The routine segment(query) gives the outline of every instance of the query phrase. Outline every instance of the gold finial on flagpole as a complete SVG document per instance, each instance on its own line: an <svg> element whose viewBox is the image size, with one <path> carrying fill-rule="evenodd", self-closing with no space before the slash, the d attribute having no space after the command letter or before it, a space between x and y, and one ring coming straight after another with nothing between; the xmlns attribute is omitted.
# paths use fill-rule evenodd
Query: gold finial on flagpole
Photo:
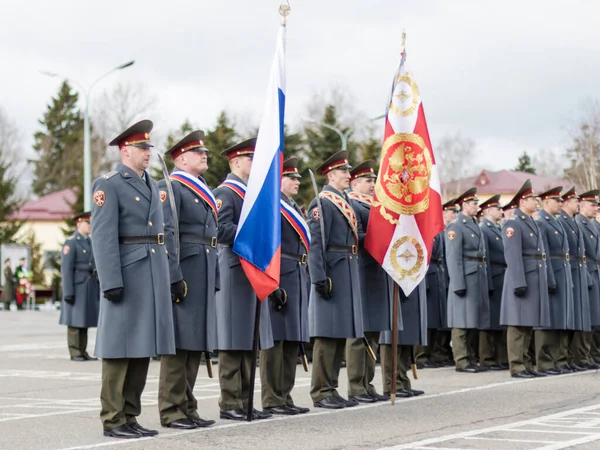
<svg viewBox="0 0 600 450"><path fill-rule="evenodd" d="M403 29L402 36L402 53L404 53L406 49L406 31L407 30Z"/></svg>
<svg viewBox="0 0 600 450"><path fill-rule="evenodd" d="M280 5L279 8L279 13L282 17L282 25L286 27L286 19L289 14L290 14L291 10L291 8L288 0L283 0Z"/></svg>

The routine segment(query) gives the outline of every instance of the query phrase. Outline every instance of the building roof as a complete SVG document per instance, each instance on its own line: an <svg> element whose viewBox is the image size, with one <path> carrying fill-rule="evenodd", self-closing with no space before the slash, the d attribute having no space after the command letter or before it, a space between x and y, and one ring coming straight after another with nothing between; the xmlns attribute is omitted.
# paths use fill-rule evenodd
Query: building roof
<svg viewBox="0 0 600 450"><path fill-rule="evenodd" d="M76 199L76 193L69 188L64 190L58 191L28 202L23 205L20 210L11 216L10 220L47 221L61 221L73 215L71 204L75 203Z"/></svg>
<svg viewBox="0 0 600 450"><path fill-rule="evenodd" d="M540 176L524 172L504 170L493 172L484 169L479 175L449 182L442 185L442 190L450 195L455 194L459 194L471 187L476 187L478 194L484 195L507 194L515 194L527 179L530 179L535 192L543 192L555 186L563 186L563 190L567 190L574 186L573 183L560 178Z"/></svg>

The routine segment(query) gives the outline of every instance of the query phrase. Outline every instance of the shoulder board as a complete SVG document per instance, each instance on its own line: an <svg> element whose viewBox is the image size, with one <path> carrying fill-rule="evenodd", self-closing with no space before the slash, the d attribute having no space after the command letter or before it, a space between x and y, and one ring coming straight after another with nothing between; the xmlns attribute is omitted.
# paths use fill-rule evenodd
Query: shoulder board
<svg viewBox="0 0 600 450"><path fill-rule="evenodd" d="M102 176L105 179L109 179L119 172L115 170L112 171L107 173Z"/></svg>

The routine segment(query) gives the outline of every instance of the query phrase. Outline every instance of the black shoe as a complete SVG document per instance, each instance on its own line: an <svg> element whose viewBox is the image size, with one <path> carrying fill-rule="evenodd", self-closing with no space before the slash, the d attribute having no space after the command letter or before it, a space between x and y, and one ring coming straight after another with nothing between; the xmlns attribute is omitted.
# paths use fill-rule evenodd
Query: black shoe
<svg viewBox="0 0 600 450"><path fill-rule="evenodd" d="M253 408L252 413L253 419L256 420L261 420L271 418L272 416L273 415L268 412L264 411L264 412Z"/></svg>
<svg viewBox="0 0 600 450"><path fill-rule="evenodd" d="M565 374L572 373L575 371L572 369L567 365L568 366L563 366L558 369L561 371L561 374Z"/></svg>
<svg viewBox="0 0 600 450"><path fill-rule="evenodd" d="M424 394L425 392L421 390L418 390L410 388L406 390L410 392L414 395L412 396L419 396Z"/></svg>
<svg viewBox="0 0 600 450"><path fill-rule="evenodd" d="M294 415L299 413L295 410L288 407L284 405L282 406L271 407L265 408L262 410L266 413L268 413L274 415Z"/></svg>
<svg viewBox="0 0 600 450"><path fill-rule="evenodd" d="M167 424L163 424L164 428L165 427L176 429L193 429L197 428L197 425L192 420L185 418L183 419L177 419Z"/></svg>
<svg viewBox="0 0 600 450"><path fill-rule="evenodd" d="M208 427L215 424L214 420L203 419L198 417L199 418L190 418L191 421L199 428L203 428Z"/></svg>
<svg viewBox="0 0 600 450"><path fill-rule="evenodd" d="M161 359L160 355L156 356L154 356L153 355L152 360L156 361L160 361Z"/></svg>
<svg viewBox="0 0 600 450"><path fill-rule="evenodd" d="M587 370L585 367L574 364L571 364L570 367L574 372L579 372Z"/></svg>
<svg viewBox="0 0 600 450"><path fill-rule="evenodd" d="M146 437L155 436L159 434L157 430L148 429L142 426L138 423L128 424L131 428L139 433L144 437Z"/></svg>
<svg viewBox="0 0 600 450"><path fill-rule="evenodd" d="M443 364L444 366L453 367L456 365L455 361L450 359L449 359L443 362Z"/></svg>
<svg viewBox="0 0 600 450"><path fill-rule="evenodd" d="M98 359L99 358L93 357L87 353L84 353L83 355L86 360L91 361L97 361Z"/></svg>
<svg viewBox="0 0 600 450"><path fill-rule="evenodd" d="M294 405L286 405L287 408L290 409L297 411L297 414L305 414L311 411L309 410L311 409L304 407L302 407Z"/></svg>
<svg viewBox="0 0 600 450"><path fill-rule="evenodd" d="M532 374L535 377L546 377L547 375L545 373L533 370L528 370L528 373Z"/></svg>
<svg viewBox="0 0 600 450"><path fill-rule="evenodd" d="M333 395L333 396L335 400L343 404L347 407L351 407L358 406L359 402L355 399L351 398L347 400L342 397L338 394L337 393Z"/></svg>
<svg viewBox="0 0 600 450"><path fill-rule="evenodd" d="M489 366L483 366L489 370L494 371L500 371L505 369L500 365L498 364L494 364Z"/></svg>
<svg viewBox="0 0 600 450"><path fill-rule="evenodd" d="M396 396L399 397L406 398L413 397L414 395L412 392L406 389L398 389L396 392Z"/></svg>
<svg viewBox="0 0 600 450"><path fill-rule="evenodd" d="M70 358L72 362L73 361L80 362L87 361L87 359L82 355L78 355Z"/></svg>
<svg viewBox="0 0 600 450"><path fill-rule="evenodd" d="M525 370L518 372L511 375L514 378L535 378L535 376L527 371Z"/></svg>
<svg viewBox="0 0 600 450"><path fill-rule="evenodd" d="M481 371L479 367L473 365L469 365L463 368L455 368L456 372L469 373L477 373Z"/></svg>
<svg viewBox="0 0 600 450"><path fill-rule="evenodd" d="M238 409L234 410L220 410L220 419L234 420L243 421L247 419L247 415L245 410L243 409Z"/></svg>
<svg viewBox="0 0 600 450"><path fill-rule="evenodd" d="M587 365L586 369L591 370L596 370L600 369L600 365L594 362Z"/></svg>
<svg viewBox="0 0 600 450"><path fill-rule="evenodd" d="M389 401L390 399L390 394L386 392L379 396L382 398L380 401Z"/></svg>
<svg viewBox="0 0 600 450"><path fill-rule="evenodd" d="M355 400L360 403L373 403L377 402L377 399L367 394L360 394L362 395L354 396L350 396L348 400Z"/></svg>
<svg viewBox="0 0 600 450"><path fill-rule="evenodd" d="M314 406L318 408L337 409L341 409L346 407L346 404L338 401L337 399L332 396L330 396L318 402L314 402Z"/></svg>
<svg viewBox="0 0 600 450"><path fill-rule="evenodd" d="M556 369L552 368L541 372L547 375L552 375L550 376L556 375L560 375L563 373L561 369Z"/></svg>
<svg viewBox="0 0 600 450"><path fill-rule="evenodd" d="M439 368L443 366L444 365L433 361L430 361L428 360L423 363L424 368Z"/></svg>
<svg viewBox="0 0 600 450"><path fill-rule="evenodd" d="M125 439L130 439L141 438L142 434L133 429L130 425L125 424L115 428L111 430L104 430L103 432L104 436Z"/></svg>
<svg viewBox="0 0 600 450"><path fill-rule="evenodd" d="M381 395L376 392L369 393L369 395L377 401L387 401L390 399L389 395Z"/></svg>

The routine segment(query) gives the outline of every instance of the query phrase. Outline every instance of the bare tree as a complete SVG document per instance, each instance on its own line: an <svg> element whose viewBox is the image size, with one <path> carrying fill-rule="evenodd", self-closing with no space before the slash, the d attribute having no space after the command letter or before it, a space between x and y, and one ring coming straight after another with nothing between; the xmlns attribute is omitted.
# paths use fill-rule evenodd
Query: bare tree
<svg viewBox="0 0 600 450"><path fill-rule="evenodd" d="M21 156L23 151L22 144L22 135L16 124L8 115L4 109L0 107L0 166L6 167L6 172L3 174L5 178L12 178L21 175L27 164L27 159ZM17 191L23 193L26 188L25 184L29 182L29 180L24 180L26 183L18 186Z"/></svg>
<svg viewBox="0 0 600 450"><path fill-rule="evenodd" d="M600 154L600 101L597 99L588 99L583 104L582 109L583 113L579 123L571 132L572 143L565 153L570 160L570 166L565 173L568 180L573 182L585 191L595 189L599 184L598 174L600 173L600 169L598 161Z"/></svg>
<svg viewBox="0 0 600 450"><path fill-rule="evenodd" d="M533 155L532 161L532 165L535 169L537 175L548 177L563 178L566 167L564 157L557 150L545 149L541 149Z"/></svg>
<svg viewBox="0 0 600 450"><path fill-rule="evenodd" d="M435 156L442 186L442 197L446 198L450 195L461 193L468 186L463 186L461 180L467 177L474 175L475 171L472 162L474 158L476 145L474 140L464 137L460 133L445 135L435 147Z"/></svg>

